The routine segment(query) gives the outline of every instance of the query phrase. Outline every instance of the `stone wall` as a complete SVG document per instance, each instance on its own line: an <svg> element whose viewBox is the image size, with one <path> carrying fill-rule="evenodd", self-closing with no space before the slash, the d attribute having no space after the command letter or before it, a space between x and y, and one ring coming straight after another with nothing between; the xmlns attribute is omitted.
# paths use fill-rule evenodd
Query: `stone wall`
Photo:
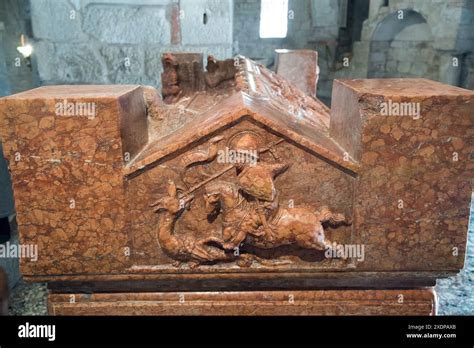
<svg viewBox="0 0 474 348"><path fill-rule="evenodd" d="M20 38L21 34L30 35L29 0L4 0L0 2L0 96L4 96L26 90L38 86L38 82L36 72L33 65L22 57L16 48L20 45Z"/></svg>
<svg viewBox="0 0 474 348"><path fill-rule="evenodd" d="M388 0L388 6L383 6L383 1L371 0L370 16L364 23L360 41L354 43L350 65L335 73L332 77L339 78L396 77L424 77L450 84L470 89L474 88L474 80L473 73L474 69L472 55L474 51L474 3L468 0L450 1L428 0ZM399 11L402 11L402 18L398 19Z"/></svg>
<svg viewBox="0 0 474 348"><path fill-rule="evenodd" d="M226 58L238 53L258 59L271 66L274 59L274 50L278 48L297 49L315 49L319 52L320 78L317 95L324 101L329 102L333 78L399 77L422 76L473 89L474 3L467 0L452 1L426 0L390 0L387 7L381 0L371 0L371 16L364 24L360 35L360 15L352 14L362 10L363 1L349 0L348 28L342 28L340 0L289 0L288 36L283 39L259 39L260 0L19 0L5 0L0 5L0 35L2 39L0 50L0 93L4 95L33 87L40 84L123 83L139 83L160 87L161 54L166 51L191 51L214 55L218 58ZM421 16L425 22L416 24L401 31L389 41L373 43L373 38L386 18L400 9L413 11ZM24 60L21 68L13 67L21 32L32 37L35 50L32 68L27 67ZM342 67L342 56L353 56L349 67ZM426 38L411 40L415 32L420 35L426 33ZM459 67L453 67L452 58L459 58ZM351 26L351 17L357 17L357 23ZM39 82L35 77L38 66ZM29 7L31 7L31 28ZM353 39L361 39L353 44Z"/></svg>
<svg viewBox="0 0 474 348"><path fill-rule="evenodd" d="M395 14L389 16L383 21L374 35L370 47L368 78L374 78L397 77L423 77L437 80L439 75L440 63L440 59L439 55L433 47L434 43L430 27L426 22L421 15L414 11L406 11L404 20L399 20Z"/></svg>
<svg viewBox="0 0 474 348"><path fill-rule="evenodd" d="M254 59L261 60L266 66L272 66L275 54L274 50L279 48L290 49L310 49L317 50L319 55L320 76L318 86L318 97L326 100L330 99L332 81L328 79L330 66L333 64L339 32L339 2L334 0L289 0L289 13L287 37L282 39L269 38L261 39L259 35L260 19L260 0L235 0L234 15L234 54L239 53Z"/></svg>
<svg viewBox="0 0 474 348"><path fill-rule="evenodd" d="M221 59L232 56L232 28L233 6L232 0L73 0L66 1L45 0L31 0L31 10L32 24L39 75L42 84L141 84L161 87L160 75L162 71L161 56L162 52L185 51L212 54Z"/></svg>
<svg viewBox="0 0 474 348"><path fill-rule="evenodd" d="M316 0L289 0L289 7L288 32L286 38L265 38L263 39L259 37L260 20L260 0L235 0L234 21L234 53L239 53L254 58L264 59L267 63L271 64L274 57L274 50L278 48L292 49L317 48L318 44L337 39L339 27L337 20L338 16L338 1ZM316 7L315 12L324 11L325 14L329 13L336 19L329 22L325 20L323 16L312 19L312 9Z"/></svg>
<svg viewBox="0 0 474 348"><path fill-rule="evenodd" d="M348 27L344 28L340 18L344 1L326 0L289 0L288 35L282 39L263 39L259 38L260 12L260 0L31 0L31 15L36 59L41 84L120 83L137 83L161 87L161 54L166 51L191 51L214 55L218 58L227 58L238 53L256 59L268 66L273 65L275 48L313 49L319 52L320 79L318 86L318 97L329 103L333 78L402 77L425 77L473 89L473 78L474 4L466 0L445 2L436 0L390 0L385 7L383 1L371 1L371 17L365 21L360 34L360 15L353 15L363 7L359 0L349 1ZM388 40L374 40L374 36L381 32L389 17L401 9L419 16L424 20L402 28ZM349 67L342 66L342 57L352 57ZM350 19L356 17L359 24L351 27ZM457 58L460 63L458 67L453 67L452 58Z"/></svg>
<svg viewBox="0 0 474 348"><path fill-rule="evenodd" d="M20 34L29 35L29 8L28 0L5 0L0 2L0 97L26 90L37 86L38 83L35 72L34 65L29 65L27 60L24 59L17 50L16 47L20 45ZM8 217L11 222L11 237L8 242L10 246L19 244L19 240L18 232L14 218L13 197L10 186L11 184L6 162L3 157L1 138L0 139L0 218ZM7 272L9 288L13 288L20 278L19 261L17 258L8 258L0 257L0 266ZM2 247L9 247L5 243Z"/></svg>

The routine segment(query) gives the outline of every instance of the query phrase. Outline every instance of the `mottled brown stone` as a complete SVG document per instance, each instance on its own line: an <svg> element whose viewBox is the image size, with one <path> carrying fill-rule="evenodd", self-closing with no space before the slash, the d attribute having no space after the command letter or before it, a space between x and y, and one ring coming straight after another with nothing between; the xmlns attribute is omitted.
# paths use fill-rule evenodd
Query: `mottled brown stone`
<svg viewBox="0 0 474 348"><path fill-rule="evenodd" d="M106 294L98 293L90 295L78 294L62 294L50 293L48 297L48 305L49 313L53 315L158 315L162 316L191 315L243 315L252 316L297 315L430 315L436 314L436 294L431 288L412 290L331 290L309 291L260 291L238 292L211 292L127 293L112 293ZM71 304L71 295L75 300Z"/></svg>
<svg viewBox="0 0 474 348"><path fill-rule="evenodd" d="M199 53L166 53L162 55L163 72L161 76L162 84L162 92L163 98L166 103L173 103L180 99L193 93L204 89L203 55Z"/></svg>
<svg viewBox="0 0 474 348"><path fill-rule="evenodd" d="M142 296L127 289L157 291L151 285L160 281L160 289L177 290L171 286L180 282L191 292L202 286L208 292L218 287L221 292L201 295L185 314L200 310L200 300L221 302L227 291L269 289L320 290L306 293L309 310L283 305L271 310L264 302L260 314L326 314L433 313L433 293L405 311L385 299L392 295L385 289L432 286L436 278L452 275L463 266L472 180L473 118L474 93L422 79L364 80L336 81L331 110L264 67L243 57L219 62L211 59L215 81L202 90L173 91L179 84L178 71L170 71L166 104L154 88L135 86L48 86L0 99L0 129L5 155L10 163L22 244L38 244L38 262L21 259L21 269L27 280L52 282L77 294L100 281L107 284L93 305L70 306L50 296L56 314L87 308L107 308L108 313L138 311L119 301L116 307L107 303L117 298L107 292L120 292L133 303ZM379 115L382 102L420 102L420 118ZM65 100L75 103L91 102L96 104L96 117L57 115L56 104ZM260 303L262 294L231 293L228 307L222 303L221 313L250 313L250 304L238 312L237 298ZM364 258L325 255L334 248L334 244L364 246ZM254 163L229 162L228 152L253 155ZM341 287L376 288L381 291L323 292L320 287L336 289ZM372 311L365 312L363 297L381 299ZM148 313L167 314L161 303ZM153 293L158 302L170 295ZM327 306L320 300L326 296L334 302Z"/></svg>
<svg viewBox="0 0 474 348"><path fill-rule="evenodd" d="M98 272L118 272L129 262L123 251L128 244L126 208L124 185L122 170L127 158L132 159L148 139L146 128L145 104L142 88L138 86L52 86L39 88L0 100L0 130L4 149L12 174L18 224L23 244L34 244L38 245L39 261L34 262L27 258L21 258L21 269L23 274L54 274ZM56 105L65 101L72 103L94 103L96 115L92 117L77 115L56 115ZM48 119L49 128L40 130L39 126L44 119Z"/></svg>

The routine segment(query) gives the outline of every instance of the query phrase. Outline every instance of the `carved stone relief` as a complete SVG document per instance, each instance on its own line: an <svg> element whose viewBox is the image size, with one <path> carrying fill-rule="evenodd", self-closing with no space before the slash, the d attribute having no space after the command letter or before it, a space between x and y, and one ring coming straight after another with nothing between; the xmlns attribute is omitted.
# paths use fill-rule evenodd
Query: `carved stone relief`
<svg viewBox="0 0 474 348"><path fill-rule="evenodd" d="M283 246L292 245L302 248L323 251L332 248L333 242L326 237L324 225L328 225L336 229L339 225L351 226L351 218L331 209L326 205L309 204L286 207L280 204L280 192L277 186L278 177L286 175L292 163L287 163L278 156L277 147L286 140L281 139L265 145L254 131L245 130L233 134L228 140L221 136L214 136L204 147L186 152L177 163L180 174L179 184L170 179L167 185L166 193L150 205L159 216L157 235L160 246L166 254L176 261L189 261L193 264L238 261L240 266L259 258L251 253L240 253L239 249L242 243L260 249L271 249ZM192 233L175 233L176 223L194 209L192 203L198 193L205 204L205 218L210 221L221 219L220 228L216 235L203 233L198 236ZM213 162L224 164L219 170L211 171ZM218 144L226 144L218 150ZM224 174L232 174L223 179Z"/></svg>

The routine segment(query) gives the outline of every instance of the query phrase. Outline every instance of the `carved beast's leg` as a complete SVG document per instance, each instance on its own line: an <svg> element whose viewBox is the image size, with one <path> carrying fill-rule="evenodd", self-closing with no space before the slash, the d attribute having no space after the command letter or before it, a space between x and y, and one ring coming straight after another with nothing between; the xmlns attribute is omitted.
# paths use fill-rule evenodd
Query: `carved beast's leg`
<svg viewBox="0 0 474 348"><path fill-rule="evenodd" d="M237 233L232 236L230 240L226 242L224 248L227 249L231 250L237 247L244 241L247 236L247 232L245 230L241 229L239 229L239 231Z"/></svg>
<svg viewBox="0 0 474 348"><path fill-rule="evenodd" d="M296 237L296 243L301 247L310 249L321 250L325 250L326 247L332 243L326 240L322 226L319 227L316 227L312 230L302 231L303 233L298 234Z"/></svg>
<svg viewBox="0 0 474 348"><path fill-rule="evenodd" d="M200 244L201 243L197 243L188 251L191 257L201 262L210 262L220 260L227 260L228 256L222 250L215 248L210 247L206 247Z"/></svg>
<svg viewBox="0 0 474 348"><path fill-rule="evenodd" d="M228 250L232 250L234 247L232 243L228 242L216 237L209 237L201 241L204 243L202 244L207 244L211 242L215 243L221 246L223 249Z"/></svg>
<svg viewBox="0 0 474 348"><path fill-rule="evenodd" d="M210 237L199 241L192 249L192 253L197 255L203 258L202 262L203 261L228 261L233 259L233 255L230 255L223 250L205 244L211 242L221 243L222 241L214 237Z"/></svg>
<svg viewBox="0 0 474 348"><path fill-rule="evenodd" d="M235 228L232 226L224 226L222 232L223 239L225 242L229 242L232 238L235 233Z"/></svg>

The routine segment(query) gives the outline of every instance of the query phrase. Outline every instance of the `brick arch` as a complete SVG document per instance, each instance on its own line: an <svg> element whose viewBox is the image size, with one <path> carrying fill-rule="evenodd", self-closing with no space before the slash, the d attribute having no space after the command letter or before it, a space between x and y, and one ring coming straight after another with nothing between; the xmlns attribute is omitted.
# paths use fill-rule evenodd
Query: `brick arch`
<svg viewBox="0 0 474 348"><path fill-rule="evenodd" d="M403 20L398 19L398 10L387 15L377 26L373 34L372 41L390 41L394 39L402 30L412 25L424 23L427 23L425 17L418 12L411 9L402 9L404 18Z"/></svg>
<svg viewBox="0 0 474 348"><path fill-rule="evenodd" d="M398 18L399 13L398 10L389 14L381 21L378 24L374 31L370 45L368 77L373 78L408 77L426 77L434 79L438 79L438 72L439 58L433 48L433 36L432 31L426 19L418 12L411 9L403 9L403 19Z"/></svg>

